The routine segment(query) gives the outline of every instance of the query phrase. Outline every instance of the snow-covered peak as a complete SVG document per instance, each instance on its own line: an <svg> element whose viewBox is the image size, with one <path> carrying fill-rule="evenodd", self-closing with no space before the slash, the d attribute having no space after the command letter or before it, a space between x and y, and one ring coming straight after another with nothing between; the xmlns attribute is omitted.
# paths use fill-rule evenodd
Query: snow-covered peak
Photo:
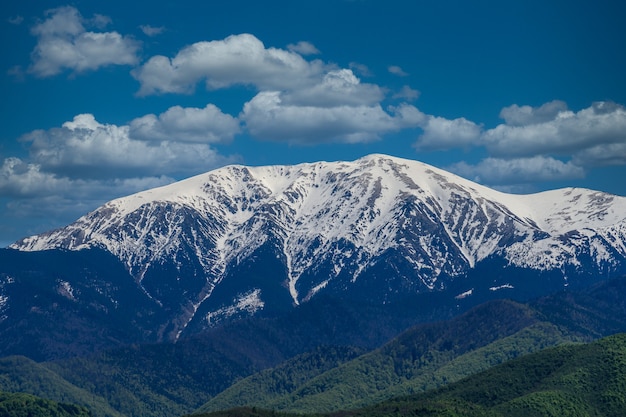
<svg viewBox="0 0 626 417"><path fill-rule="evenodd" d="M323 217L325 212L332 213L331 218L321 220L322 228L315 224L315 230L333 235L325 237L330 239L355 232L354 227L363 211L370 211L372 222L389 222L401 201L412 196L428 206L434 215L443 219L458 210L459 201L472 201L485 213L491 210L508 215L517 222L539 229L553 235L564 234L572 230L607 227L624 222L626 217L626 198L584 189L565 189L527 195L515 195L496 191L421 162L379 154L372 154L351 162L319 162L285 166L279 165L255 167L231 165L172 184L152 189L114 200L78 220L74 225L83 229L83 235L91 235L92 239L81 239L79 246L99 244L101 239L117 239L113 236L103 236L97 232L126 221L127 217L141 208L157 204L186 207L204 215L211 214L228 224L245 222L255 214L259 208L278 204L291 211L294 221L300 224L312 216ZM74 249L79 247L63 237L68 228L27 238L11 246L24 250L40 250L58 246Z"/></svg>
<svg viewBox="0 0 626 417"><path fill-rule="evenodd" d="M249 294L254 294L254 309L270 306L265 297L278 297L271 292L286 291L292 304L300 304L325 291L347 291L353 285L378 285L379 299L398 292L443 289L447 281L465 275L480 263L494 257L516 267L543 271L576 268L589 261L602 271L615 271L626 262L626 198L584 189L565 189L527 195L514 195L493 190L421 162L377 154L349 162L324 162L252 167L232 164L179 182L113 200L66 227L16 242L11 248L30 251L60 248L75 250L96 247L105 249L120 259L145 293L159 304L165 295L175 291L182 309L174 327L178 335L204 303L213 300L215 289L225 285L220 303L202 313L213 318L245 309ZM274 287L267 282L277 278L281 282ZM401 284L386 284L391 277ZM266 271L270 263L275 269Z"/></svg>

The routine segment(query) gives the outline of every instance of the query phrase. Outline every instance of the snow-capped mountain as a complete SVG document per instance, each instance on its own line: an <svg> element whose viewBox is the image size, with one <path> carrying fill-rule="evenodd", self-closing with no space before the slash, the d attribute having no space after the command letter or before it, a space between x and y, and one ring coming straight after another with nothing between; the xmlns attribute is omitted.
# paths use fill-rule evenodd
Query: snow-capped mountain
<svg viewBox="0 0 626 417"><path fill-rule="evenodd" d="M175 339L185 330L204 328L231 316L289 309L321 294L386 303L408 294L433 291L449 291L458 299L526 287L526 294L539 293L581 281L598 279L626 272L626 198L584 189L564 189L529 195L514 195L498 192L425 164L383 155L371 155L353 162L323 162L297 165L256 167L228 166L179 182L112 201L63 228L16 242L10 247L22 251L105 249L121 261L142 292L160 308L171 312L161 337ZM75 297L68 282L64 290ZM538 290L528 291L530 281Z"/></svg>

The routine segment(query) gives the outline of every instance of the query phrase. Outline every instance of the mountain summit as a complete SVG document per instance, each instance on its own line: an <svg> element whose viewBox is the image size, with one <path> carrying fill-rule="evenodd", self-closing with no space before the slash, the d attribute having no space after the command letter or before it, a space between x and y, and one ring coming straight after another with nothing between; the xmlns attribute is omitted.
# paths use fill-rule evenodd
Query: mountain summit
<svg viewBox="0 0 626 417"><path fill-rule="evenodd" d="M77 251L97 249L107 251L121 261L139 289L154 303L171 313L164 339L176 339L184 330L205 328L228 318L257 313L285 311L324 293L332 297L386 303L415 293L448 292L455 302L474 297L484 299L503 293L520 299L572 285L578 285L626 272L626 198L590 190L569 188L528 195L515 195L498 192L423 163L382 155L370 155L352 162L321 162L296 165L259 167L227 166L177 183L113 200L64 228L20 240L9 247L23 251L58 249Z"/></svg>

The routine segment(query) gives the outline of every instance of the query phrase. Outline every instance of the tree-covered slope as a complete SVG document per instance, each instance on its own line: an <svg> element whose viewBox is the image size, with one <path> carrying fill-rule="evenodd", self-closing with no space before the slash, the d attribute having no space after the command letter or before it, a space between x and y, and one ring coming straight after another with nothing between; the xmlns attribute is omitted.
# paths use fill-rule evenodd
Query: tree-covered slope
<svg viewBox="0 0 626 417"><path fill-rule="evenodd" d="M58 402L76 404L87 407L94 417L121 417L121 414L112 408L105 399L70 383L54 372L49 369L43 364L37 363L23 356L13 356L0 359L0 391L15 393L26 393Z"/></svg>
<svg viewBox="0 0 626 417"><path fill-rule="evenodd" d="M218 328L193 338L183 339L174 344L134 345L98 353L88 356L48 362L41 364L73 385L83 388L94 396L106 398L111 407L125 415L135 417L171 417L191 412L237 381L259 371L273 367L295 356L309 352L320 359L310 364L311 372L321 373L332 365L344 361L336 356L343 348L328 356L332 349L315 352L319 346L350 346L345 353L370 350L380 345L417 321L429 320L426 311L432 311L429 305L418 297L409 303L401 303L391 306L379 306L322 298L303 305L286 315L270 318L250 318ZM312 369L324 362L321 369Z"/></svg>
<svg viewBox="0 0 626 417"><path fill-rule="evenodd" d="M587 344L567 344L547 349L509 361L441 388L420 394L395 398L366 408L315 415L329 417L383 417L387 416L448 417L571 417L589 416L620 417L626 415L626 334L618 334ZM302 416L302 414L279 413L253 407L239 408L201 414L194 417L247 417Z"/></svg>
<svg viewBox="0 0 626 417"><path fill-rule="evenodd" d="M267 387L275 386L285 372L284 367L252 376L221 393L204 406L201 411L217 410L246 405L299 412L320 412L359 407L399 395L424 391L456 380L517 356L561 343L570 339L554 326L537 320L535 311L522 304L509 301L496 301L487 303L451 320L432 324L419 325L407 331L381 348L311 378L298 385L291 386L291 390L277 389L269 393ZM297 370L301 365L295 361L288 364Z"/></svg>
<svg viewBox="0 0 626 417"><path fill-rule="evenodd" d="M361 416L403 415L425 404L434 409L447 404L454 404L476 412L466 415L488 415L514 417L519 416L595 416L616 417L626 415L626 334L618 334L587 344L563 345L518 358L437 390L425 394L394 400L350 414ZM439 415L426 413L420 415Z"/></svg>
<svg viewBox="0 0 626 417"><path fill-rule="evenodd" d="M425 321L433 306L419 301L437 303L432 299L415 299L408 303L379 307L319 299L302 306L285 316L247 319L174 344L135 345L77 358L38 363L23 358L5 358L0 378L0 390L35 394L43 398L89 406L96 416L175 417L192 412L207 402L227 401L218 408L237 406L238 397L245 400L244 404L283 409L298 409L334 410L362 405L447 384L516 356L569 340L592 340L604 335L626 330L626 279L603 283L585 292L566 292L528 304L505 301L487 303L449 321L417 325L378 349L372 350L416 321ZM353 359L359 350L367 352Z"/></svg>
<svg viewBox="0 0 626 417"><path fill-rule="evenodd" d="M198 411L202 412L219 410L237 406L248 406L298 412L322 412L364 406L396 396L421 392L444 385L516 357L569 341L589 341L626 330L626 279L622 278L599 284L584 291L565 291L524 305L509 301L496 301L487 303L449 321L415 326L383 347L307 380L287 391L283 390L268 391L268 387L275 386L285 371L283 367L244 379L213 398ZM288 365L298 368L297 361Z"/></svg>
<svg viewBox="0 0 626 417"><path fill-rule="evenodd" d="M222 409L232 408L245 404L252 404L267 408L276 408L277 399L287 398L296 390L314 378L348 361L356 358L364 350L350 347L319 347L313 351L294 357L274 368L262 371L238 382L218 395L209 404L220 404L215 408Z"/></svg>
<svg viewBox="0 0 626 417"><path fill-rule="evenodd" d="M27 394L19 393L10 393L0 392L0 416L13 417L93 417L87 408L78 406L73 404L60 403Z"/></svg>

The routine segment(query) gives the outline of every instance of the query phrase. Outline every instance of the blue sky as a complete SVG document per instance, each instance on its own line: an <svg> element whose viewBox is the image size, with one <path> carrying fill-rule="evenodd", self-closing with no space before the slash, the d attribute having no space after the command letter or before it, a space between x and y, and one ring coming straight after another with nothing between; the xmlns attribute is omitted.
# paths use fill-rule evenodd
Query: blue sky
<svg viewBox="0 0 626 417"><path fill-rule="evenodd" d="M503 191L532 192L567 186L585 187L626 196L626 25L626 3L621 1L489 1L309 0L157 1L40 1L0 5L1 68L0 187L0 245L66 224L111 199L192 176L231 163L258 165L357 159L371 153L384 153L429 163Z"/></svg>

